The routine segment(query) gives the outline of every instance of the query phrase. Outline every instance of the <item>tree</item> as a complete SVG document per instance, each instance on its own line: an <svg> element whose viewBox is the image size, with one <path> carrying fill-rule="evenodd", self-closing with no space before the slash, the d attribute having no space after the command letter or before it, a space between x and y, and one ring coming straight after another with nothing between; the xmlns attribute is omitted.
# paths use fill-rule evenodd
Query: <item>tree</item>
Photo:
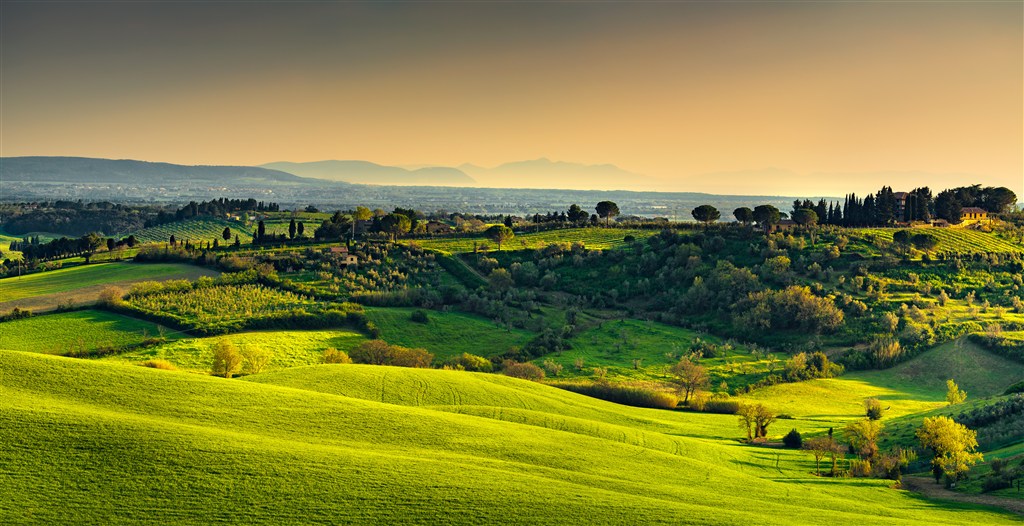
<svg viewBox="0 0 1024 526"><path fill-rule="evenodd" d="M794 428L788 433L783 437L783 444L788 448L796 449L800 449L803 443L802 436L799 431Z"/></svg>
<svg viewBox="0 0 1024 526"><path fill-rule="evenodd" d="M983 460L983 455L975 451L978 446L976 432L946 416L937 416L924 419L923 423L916 434L922 445L935 453L932 463L936 474L946 475L947 486L954 484L969 470L971 465Z"/></svg>
<svg viewBox="0 0 1024 526"><path fill-rule="evenodd" d="M801 208L794 211L792 217L793 221L802 226L813 226L818 223L819 219L818 214L813 209L805 208Z"/></svg>
<svg viewBox="0 0 1024 526"><path fill-rule="evenodd" d="M740 428L745 430L747 442L753 440L754 435L752 430L755 420L755 410L753 405L745 404L741 404L737 409L736 413L739 418L739 424Z"/></svg>
<svg viewBox="0 0 1024 526"><path fill-rule="evenodd" d="M231 231L230 227L225 227L221 234L222 238L226 241L229 241L231 238Z"/></svg>
<svg viewBox="0 0 1024 526"><path fill-rule="evenodd" d="M176 244L176 237L172 234L169 239L169 244L173 246Z"/></svg>
<svg viewBox="0 0 1024 526"><path fill-rule="evenodd" d="M266 231L265 224L263 220L258 220L256 240L260 242L263 241L266 235Z"/></svg>
<svg viewBox="0 0 1024 526"><path fill-rule="evenodd" d="M705 224L705 227L709 226L712 222L717 221L720 217L720 212L714 207L710 205L701 205L692 210L691 214L694 218L696 220Z"/></svg>
<svg viewBox="0 0 1024 526"><path fill-rule="evenodd" d="M367 207L361 206L357 206L355 210L352 214L353 219L358 220L364 221L369 220L373 217L372 211Z"/></svg>
<svg viewBox="0 0 1024 526"><path fill-rule="evenodd" d="M760 438L767 438L767 427L774 422L778 416L762 404L757 404L754 409L755 434Z"/></svg>
<svg viewBox="0 0 1024 526"><path fill-rule="evenodd" d="M672 371L676 377L679 385L679 394L685 394L683 403L688 403L689 398L699 390L707 388L710 380L706 368L691 360L687 357L683 357L678 363L673 366Z"/></svg>
<svg viewBox="0 0 1024 526"><path fill-rule="evenodd" d="M409 232L411 228L411 221L408 216L402 214L392 213L385 216L381 219L381 227L384 232L391 235L393 241L396 240L399 235Z"/></svg>
<svg viewBox="0 0 1024 526"><path fill-rule="evenodd" d="M108 251L113 251L116 245L116 241L112 238L108 238L106 241L106 246Z"/></svg>
<svg viewBox="0 0 1024 526"><path fill-rule="evenodd" d="M214 375L230 378L232 375L240 370L243 358L236 346L228 340L223 339L214 344L213 353L212 371Z"/></svg>
<svg viewBox="0 0 1024 526"><path fill-rule="evenodd" d="M959 388L952 378L947 381L947 391L946 398L949 405L959 404L965 401L967 397L967 393Z"/></svg>
<svg viewBox="0 0 1024 526"><path fill-rule="evenodd" d="M753 218L764 231L768 232L773 224L777 224L781 219L781 212L775 207L771 205L758 205L753 211Z"/></svg>
<svg viewBox="0 0 1024 526"><path fill-rule="evenodd" d="M843 430L844 436L862 458L872 458L877 454L878 450L877 441L882 429L882 423L876 420L865 419L849 423Z"/></svg>
<svg viewBox="0 0 1024 526"><path fill-rule="evenodd" d="M304 235L305 226L304 228L304 222L300 221L297 226L297 233L298 237L302 238Z"/></svg>
<svg viewBox="0 0 1024 526"><path fill-rule="evenodd" d="M743 223L744 225L748 225L754 220L753 216L753 212L750 208L746 207L739 207L734 210L733 213L734 216L737 221Z"/></svg>
<svg viewBox="0 0 1024 526"><path fill-rule="evenodd" d="M250 374L257 374L264 370L273 357L271 352L259 347L246 346L241 351L242 360L246 370Z"/></svg>
<svg viewBox="0 0 1024 526"><path fill-rule="evenodd" d="M329 364L351 364L352 360L347 352L333 348L325 349L323 357L324 363Z"/></svg>
<svg viewBox="0 0 1024 526"><path fill-rule="evenodd" d="M610 219L615 216L619 215L619 209L616 203L609 201L602 201L597 204L595 209L598 216L606 220L606 225L610 224Z"/></svg>
<svg viewBox="0 0 1024 526"><path fill-rule="evenodd" d="M916 249L926 252L929 252L938 246L938 240L935 236L925 233L919 233L913 235L911 238L911 242Z"/></svg>
<svg viewBox="0 0 1024 526"><path fill-rule="evenodd" d="M289 237L290 239L294 239L296 235L297 231L297 226L296 222L294 218L293 217L290 221L289 226Z"/></svg>
<svg viewBox="0 0 1024 526"><path fill-rule="evenodd" d="M572 204L569 208L567 213L567 217L570 222L578 224L581 223L586 222L590 215L585 211L577 204Z"/></svg>
<svg viewBox="0 0 1024 526"><path fill-rule="evenodd" d="M832 461L832 475L835 475L837 457L842 451L842 447L833 438L830 433L830 436L816 437L805 441L803 448L813 454L816 462L816 471L819 476L821 475L820 466L820 461L826 456L830 456Z"/></svg>
<svg viewBox="0 0 1024 526"><path fill-rule="evenodd" d="M240 239L238 235L239 234L235 234L234 239L234 245L235 247L239 247L240 245Z"/></svg>
<svg viewBox="0 0 1024 526"><path fill-rule="evenodd" d="M499 251L501 248L501 243L513 238L514 236L512 229L504 225L493 225L486 230L485 234L488 238L497 243Z"/></svg>
<svg viewBox="0 0 1024 526"><path fill-rule="evenodd" d="M906 230L899 230L893 233L893 243L899 247L901 252L905 253L909 247L911 243L911 239L912 235L910 231Z"/></svg>
<svg viewBox="0 0 1024 526"><path fill-rule="evenodd" d="M867 418L874 420L878 420L882 418L883 410L880 400L873 398L864 399L865 410Z"/></svg>

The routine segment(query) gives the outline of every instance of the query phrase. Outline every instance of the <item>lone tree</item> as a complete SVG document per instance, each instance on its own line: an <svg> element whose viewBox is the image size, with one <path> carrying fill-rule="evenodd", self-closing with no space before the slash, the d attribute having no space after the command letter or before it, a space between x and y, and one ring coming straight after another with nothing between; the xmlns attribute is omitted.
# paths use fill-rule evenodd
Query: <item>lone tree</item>
<svg viewBox="0 0 1024 526"><path fill-rule="evenodd" d="M294 239L296 235L297 231L297 226L296 222L294 218L293 217L290 221L289 228L289 237L290 239Z"/></svg>
<svg viewBox="0 0 1024 526"><path fill-rule="evenodd" d="M493 225L486 230L485 235L498 245L498 250L500 251L502 242L512 239L514 236L512 229L505 225Z"/></svg>
<svg viewBox="0 0 1024 526"><path fill-rule="evenodd" d="M259 220L257 227L257 233L256 237L258 241L263 241L266 235L266 229L265 224L263 220Z"/></svg>
<svg viewBox="0 0 1024 526"><path fill-rule="evenodd" d="M937 416L924 419L923 425L918 429L916 435L923 446L932 450L935 454L932 463L937 483L939 477L945 475L947 486L953 485L968 472L971 466L977 462L983 460L983 455L975 451L978 446L976 432L946 416Z"/></svg>
<svg viewBox="0 0 1024 526"><path fill-rule="evenodd" d="M213 354L212 371L214 375L230 378L232 375L240 370L243 358L238 349L234 344L227 340L220 340L214 345Z"/></svg>
<svg viewBox="0 0 1024 526"><path fill-rule="evenodd" d="M949 379L947 382L947 391L946 398L949 405L952 405L962 403L966 400L967 396L966 392L960 389L953 379Z"/></svg>
<svg viewBox="0 0 1024 526"><path fill-rule="evenodd" d="M231 232L230 227L225 227L223 231L222 232L221 236L226 242L230 240L232 236Z"/></svg>
<svg viewBox="0 0 1024 526"><path fill-rule="evenodd" d="M699 390L708 388L709 382L709 377L706 368L693 361L685 357L672 367L673 374L677 377L677 381L679 385L679 393L684 395L684 403L688 403L689 398Z"/></svg>
<svg viewBox="0 0 1024 526"><path fill-rule="evenodd" d="M753 216L753 212L750 208L746 207L736 208L733 212L735 219L739 222L745 225L749 225L754 220Z"/></svg>
<svg viewBox="0 0 1024 526"><path fill-rule="evenodd" d="M925 233L919 233L911 236L911 242L915 248L924 252L929 252L937 247L939 242L935 236Z"/></svg>
<svg viewBox="0 0 1024 526"><path fill-rule="evenodd" d="M775 207L771 205L759 205L754 209L752 214L753 218L763 230L767 233L770 229L772 225L778 224L781 219L781 212Z"/></svg>
<svg viewBox="0 0 1024 526"><path fill-rule="evenodd" d="M772 411L762 404L745 404L740 406L736 413L739 417L739 423L741 428L745 429L748 441L758 438L766 438L768 426L774 422L777 417Z"/></svg>
<svg viewBox="0 0 1024 526"><path fill-rule="evenodd" d="M793 221L802 226L813 226L817 223L819 219L817 214L813 209L802 208L794 211L792 217Z"/></svg>
<svg viewBox="0 0 1024 526"><path fill-rule="evenodd" d="M246 346L240 351L245 368L249 374L256 374L262 372L270 362L273 357L271 352L259 347Z"/></svg>
<svg viewBox="0 0 1024 526"><path fill-rule="evenodd" d="M833 437L831 435L827 436L816 437L805 441L803 445L804 449L812 453L816 462L816 473L821 476L820 465L820 461L827 456L831 457L832 468L831 473L834 477L836 471L837 457L843 450L842 446L835 441Z"/></svg>
<svg viewBox="0 0 1024 526"><path fill-rule="evenodd" d="M698 221L704 223L705 227L707 227L712 223L716 221L720 218L720 212L714 207L710 205L701 205L692 210L691 215Z"/></svg>
<svg viewBox="0 0 1024 526"><path fill-rule="evenodd" d="M304 228L304 222L300 221L297 226L297 233L298 237L302 238L304 235L305 226Z"/></svg>
<svg viewBox="0 0 1024 526"><path fill-rule="evenodd" d="M866 419L852 422L847 425L843 431L844 436L857 453L863 458L873 458L878 452L877 441L882 430L882 423L876 420Z"/></svg>
<svg viewBox="0 0 1024 526"><path fill-rule="evenodd" d="M616 203L609 201L602 201L597 204L595 209L599 217L606 219L606 225L610 224L610 219L615 216L619 215L620 211Z"/></svg>

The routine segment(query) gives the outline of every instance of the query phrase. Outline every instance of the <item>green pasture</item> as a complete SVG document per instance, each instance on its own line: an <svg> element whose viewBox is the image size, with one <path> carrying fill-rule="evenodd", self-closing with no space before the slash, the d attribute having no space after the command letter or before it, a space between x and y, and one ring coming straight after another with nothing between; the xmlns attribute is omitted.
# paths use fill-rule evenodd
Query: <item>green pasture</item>
<svg viewBox="0 0 1024 526"><path fill-rule="evenodd" d="M147 339L157 337L162 333L172 340L177 335L171 331L162 330L157 324L100 310L82 310L33 317L0 323L0 349L56 354L91 351L102 348L114 349L141 343Z"/></svg>
<svg viewBox="0 0 1024 526"><path fill-rule="evenodd" d="M516 234L514 238L501 244L501 251L513 250L540 249L554 243L583 243L587 249L610 249L625 246L624 236L631 235L638 239L644 239L658 233L657 230L624 229L620 228L598 228L592 227L554 230L542 232ZM482 235L467 235L462 237L405 240L401 242L415 244L423 248L451 254L473 252L475 246L479 248L482 243L488 245L490 250L497 250L497 244Z"/></svg>
<svg viewBox="0 0 1024 526"><path fill-rule="evenodd" d="M0 448L0 482L6 490L0 504L0 522L153 523L474 523L873 524L1008 524L1018 521L1013 515L977 507L934 501L889 488L885 481L862 479L820 479L811 475L813 460L804 452L739 445L733 417L623 408L604 416L609 404L540 385L505 379L495 383L494 405L489 405L489 377L463 372L415 371L416 377L395 382L403 390L440 388L463 392L475 406L394 405L375 379L412 375L408 369L348 365L320 366L281 372L315 371L327 387L319 390L300 385L282 386L3 350L0 365L0 443L16 446ZM697 434L709 420L721 423L718 439L689 437L692 419ZM332 393L331 385L357 385L351 396ZM529 408L505 407L518 395ZM345 377L334 381L330 372L348 370ZM457 401L442 394L429 401ZM567 415L549 408L558 403ZM552 399L545 404L528 400Z"/></svg>
<svg viewBox="0 0 1024 526"><path fill-rule="evenodd" d="M509 329L497 326L492 322L478 316L457 312L442 312L423 309L428 316L428 323L412 322L410 318L415 309L401 308L380 308L368 307L365 314L381 330L381 338L391 344L412 347L424 348L435 355L435 361L439 362L449 357L467 353L488 357L503 354L513 347L525 345L535 334L515 328Z"/></svg>
<svg viewBox="0 0 1024 526"><path fill-rule="evenodd" d="M189 279L218 274L216 272L190 265L174 263L157 263L147 264L125 263L103 263L90 265L80 266L0 279L0 303L45 295L70 292L79 289L101 285L115 285L144 280Z"/></svg>

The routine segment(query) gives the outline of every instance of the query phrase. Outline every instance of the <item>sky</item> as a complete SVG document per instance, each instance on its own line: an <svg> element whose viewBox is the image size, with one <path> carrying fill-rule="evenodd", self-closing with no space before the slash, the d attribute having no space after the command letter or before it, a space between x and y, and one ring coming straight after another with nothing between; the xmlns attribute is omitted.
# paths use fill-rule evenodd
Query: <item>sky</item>
<svg viewBox="0 0 1024 526"><path fill-rule="evenodd" d="M0 6L0 150L1 156L66 155L202 164L256 165L274 161L358 159L393 165L492 165L540 157L589 164L610 164L657 179L663 189L742 194L829 195L871 191L884 184L903 189L925 184L935 188L976 183L1007 186L1024 197L1024 2L415 2L4 2Z"/></svg>

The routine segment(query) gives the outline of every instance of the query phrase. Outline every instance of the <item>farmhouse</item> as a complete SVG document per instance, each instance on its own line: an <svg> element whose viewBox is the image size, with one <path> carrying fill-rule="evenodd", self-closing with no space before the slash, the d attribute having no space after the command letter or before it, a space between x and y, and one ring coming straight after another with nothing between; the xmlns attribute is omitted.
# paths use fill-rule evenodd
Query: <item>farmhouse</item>
<svg viewBox="0 0 1024 526"><path fill-rule="evenodd" d="M961 221L968 220L987 220L987 211L981 208L975 207L965 207L961 209L960 217Z"/></svg>
<svg viewBox="0 0 1024 526"><path fill-rule="evenodd" d="M450 233L454 230L452 227L444 223L437 221L429 221L425 226L426 232L429 234L443 234Z"/></svg>
<svg viewBox="0 0 1024 526"><path fill-rule="evenodd" d="M793 229L798 226L796 222L792 220L786 219L776 224L771 225L770 230L772 232L785 231Z"/></svg>

